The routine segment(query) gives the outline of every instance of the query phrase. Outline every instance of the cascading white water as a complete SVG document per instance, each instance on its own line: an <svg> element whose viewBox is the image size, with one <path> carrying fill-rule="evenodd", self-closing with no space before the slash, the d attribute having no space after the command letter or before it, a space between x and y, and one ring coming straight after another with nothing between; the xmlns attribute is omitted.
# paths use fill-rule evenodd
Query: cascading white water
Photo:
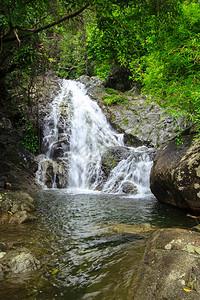
<svg viewBox="0 0 200 300"><path fill-rule="evenodd" d="M52 109L48 119L47 125L44 131L44 137L43 144L45 149L45 155L40 161L37 176L38 182L45 184L45 175L47 178L47 167L45 163L50 162L53 169L53 183L50 187L57 187L58 177L64 177L63 172L68 173L66 186L61 186L66 188L87 189L94 190L99 187L103 174L101 166L101 159L105 151L113 147L124 147L123 135L115 132L110 126L97 103L88 96L83 84L69 80L63 80L62 89L60 93L52 103ZM123 193L128 186L133 185L138 193L145 193L149 192L149 178L152 162L148 153L148 148L144 147L138 148L128 148L129 154L126 158L122 160L112 169L106 182L101 185L101 190L110 193ZM54 148L58 143L63 153L55 159L53 154ZM69 147L66 147L66 143L60 143L70 135ZM65 117L61 112L61 106L67 112ZM60 168L60 164L64 165L64 169ZM61 131L59 122L63 126ZM60 121L62 116L62 122Z"/></svg>
<svg viewBox="0 0 200 300"><path fill-rule="evenodd" d="M112 146L123 145L123 135L115 133L110 126L96 102L91 100L89 96L87 96L83 85L70 80L68 88L73 91L71 102L73 106L73 117L71 121L70 155L69 176L69 187L82 189L87 188L95 189L95 188L98 183L98 178L100 175L100 168L101 156L106 149Z"/></svg>
<svg viewBox="0 0 200 300"><path fill-rule="evenodd" d="M103 191L108 192L123 193L124 189L133 186L135 187L135 193L144 195L150 192L149 188L149 184L150 172L152 165L152 159L151 159L147 149L144 145L143 147L133 148L129 148L130 152L129 156L125 159L119 162L117 166L112 170L110 175L108 179L103 188Z"/></svg>
<svg viewBox="0 0 200 300"><path fill-rule="evenodd" d="M68 149L67 144L69 140L70 132L70 128L68 123L70 119L71 115L70 100L70 92L67 87L68 86L67 81L63 80L61 86L61 92L54 99L50 105L50 111L49 115L45 117L45 126L43 126L43 137L42 146L44 154L39 156L38 170L36 174L36 181L44 187L48 187L46 183L48 181L47 174L50 167L52 170L52 179L49 187L57 188L56 177L58 173L62 174L68 168L63 168L68 162ZM59 159L55 159L58 155L55 153L57 148L62 151Z"/></svg>

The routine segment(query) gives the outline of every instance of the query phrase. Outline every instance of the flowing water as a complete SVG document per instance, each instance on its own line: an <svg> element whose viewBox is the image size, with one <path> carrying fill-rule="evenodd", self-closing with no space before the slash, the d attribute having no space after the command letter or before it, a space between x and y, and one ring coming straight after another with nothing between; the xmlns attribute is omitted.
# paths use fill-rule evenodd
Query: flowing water
<svg viewBox="0 0 200 300"><path fill-rule="evenodd" d="M109 229L112 223L133 224L149 223L156 226L190 226L194 224L185 217L185 213L158 203L151 193L149 187L149 176L152 163L149 149L145 147L133 148L128 148L128 153L112 170L107 179L102 181L103 175L101 164L101 157L107 150L113 147L124 147L123 136L113 131L97 104L87 96L83 85L70 81L63 81L61 93L54 100L51 105L51 110L47 122L43 144L44 154L40 159L37 180L44 188L36 195L38 208L44 216L40 234L37 233L39 224L27 224L29 231L28 239L35 247L44 249L48 258L46 269L39 280L30 282L22 287L15 287L9 296L3 293L3 299L50 300L54 299L77 300L126 300L131 299L131 288L136 271L144 250L147 234L117 233ZM133 184L137 192L133 194L124 194L123 189L123 183ZM47 188L45 180L49 162L52 171L51 189ZM65 170L67 174L67 181L63 180L64 188L58 189L59 176L63 176ZM55 145L59 145L59 156L54 155ZM59 169L58 162L65 166L63 172ZM67 114L68 120L64 118Z"/></svg>
<svg viewBox="0 0 200 300"><path fill-rule="evenodd" d="M100 108L96 102L90 99L83 85L74 81L63 81L61 92L54 100L51 105L51 110L44 131L43 147L45 156L43 156L39 163L39 168L37 174L37 181L45 187L48 167L49 162L53 169L52 182L51 187L55 188L61 174L63 178L63 173L58 166L61 160L64 165L64 171L67 177L66 183L61 187L66 188L84 190L96 190L101 184L101 191L108 193L122 193L124 184L133 184L137 191L137 195L144 195L149 193L149 176L152 163L150 154L151 150L146 147L130 148L124 147L123 135L115 132L110 126ZM124 149L128 153L112 170L108 178L103 180L104 175L101 166L102 155L107 151L117 147ZM55 156L56 144L60 152L59 157Z"/></svg>

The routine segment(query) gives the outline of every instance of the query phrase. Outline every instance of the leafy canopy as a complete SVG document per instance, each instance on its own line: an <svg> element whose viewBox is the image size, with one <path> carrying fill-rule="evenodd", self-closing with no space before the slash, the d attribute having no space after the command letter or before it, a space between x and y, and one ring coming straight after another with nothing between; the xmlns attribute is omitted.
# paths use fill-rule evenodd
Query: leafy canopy
<svg viewBox="0 0 200 300"><path fill-rule="evenodd" d="M6 77L6 87L16 85L17 77L23 78L33 77L38 74L42 74L46 69L53 69L59 77L76 78L82 74L97 75L105 79L113 65L124 66L131 71L132 79L142 87L142 91L152 97L163 107L168 107L170 111L176 115L182 114L200 124L200 15L200 2L196 0L125 0L121 1L113 0L93 0L89 1L79 0L72 1L58 0L2 0L0 11L0 79Z"/></svg>

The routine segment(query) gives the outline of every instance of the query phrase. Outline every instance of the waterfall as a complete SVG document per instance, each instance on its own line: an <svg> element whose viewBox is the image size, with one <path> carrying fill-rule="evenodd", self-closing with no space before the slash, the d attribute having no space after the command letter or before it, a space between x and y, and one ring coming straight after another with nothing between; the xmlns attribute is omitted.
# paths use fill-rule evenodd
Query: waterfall
<svg viewBox="0 0 200 300"><path fill-rule="evenodd" d="M71 100L73 108L73 116L71 122L70 156L69 173L69 187L82 188L90 188L95 189L100 175L100 169L101 157L106 148L117 145L123 145L123 135L115 133L110 126L98 105L96 102L91 100L87 95L83 85L70 81L69 88L74 91Z"/></svg>
<svg viewBox="0 0 200 300"><path fill-rule="evenodd" d="M139 148L125 147L123 140L123 135L115 132L111 127L97 103L88 96L84 85L78 82L69 80L63 80L60 94L52 101L49 114L46 118L43 133L44 136L42 144L43 154L39 156L39 167L36 175L37 181L45 187L58 188L101 190L107 193L149 193L149 177L152 164L150 150L144 146ZM112 159L115 163L112 169L109 173L102 168L102 158L111 149L119 149L122 154L122 158ZM105 158L105 164L110 158L109 156Z"/></svg>

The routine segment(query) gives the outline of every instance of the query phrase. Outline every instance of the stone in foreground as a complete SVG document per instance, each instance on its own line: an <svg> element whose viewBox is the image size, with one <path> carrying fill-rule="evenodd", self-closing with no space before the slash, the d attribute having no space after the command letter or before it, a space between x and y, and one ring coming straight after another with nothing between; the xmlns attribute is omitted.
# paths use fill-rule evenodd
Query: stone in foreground
<svg viewBox="0 0 200 300"><path fill-rule="evenodd" d="M133 290L133 299L136 300L163 299L172 300L196 300L200 299L200 234L193 231L172 228L174 229L162 229L153 233L147 245L141 266L136 279Z"/></svg>

